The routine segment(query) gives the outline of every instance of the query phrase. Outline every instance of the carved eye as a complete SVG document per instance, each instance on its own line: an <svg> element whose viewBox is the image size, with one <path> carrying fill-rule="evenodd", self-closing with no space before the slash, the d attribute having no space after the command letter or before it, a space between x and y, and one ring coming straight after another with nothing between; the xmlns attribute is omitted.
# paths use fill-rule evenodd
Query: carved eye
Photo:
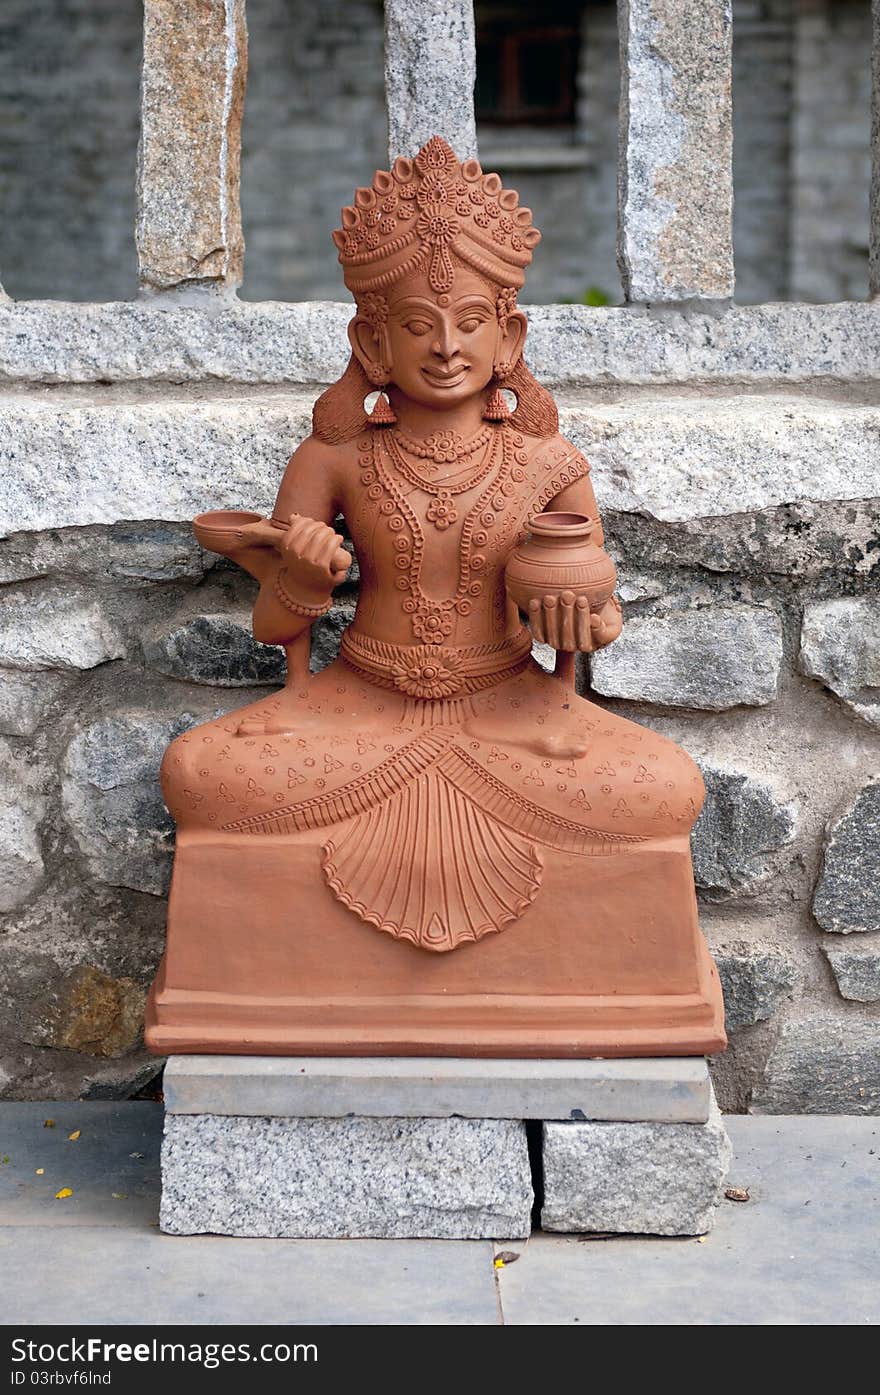
<svg viewBox="0 0 880 1395"><path fill-rule="evenodd" d="M418 319L413 319L406 322L404 327L412 334L416 336L421 336L430 332L431 326L426 320Z"/></svg>
<svg viewBox="0 0 880 1395"><path fill-rule="evenodd" d="M459 323L459 327L462 332L469 334L476 332L479 328L482 322L481 318L474 316L470 316Z"/></svg>

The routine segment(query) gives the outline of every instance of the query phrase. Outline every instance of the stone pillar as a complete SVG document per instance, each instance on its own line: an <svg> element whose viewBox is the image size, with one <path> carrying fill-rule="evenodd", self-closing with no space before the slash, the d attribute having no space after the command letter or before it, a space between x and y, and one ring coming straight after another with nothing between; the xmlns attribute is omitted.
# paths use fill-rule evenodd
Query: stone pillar
<svg viewBox="0 0 880 1395"><path fill-rule="evenodd" d="M872 50L872 119L871 123L872 175L870 199L869 260L869 296L880 297L880 0L872 0L873 35Z"/></svg>
<svg viewBox="0 0 880 1395"><path fill-rule="evenodd" d="M247 40L244 0L145 0L141 127L137 186L138 208L136 233L141 286L165 290L184 284L234 289L241 281L244 249L239 202L240 132L247 70Z"/></svg>
<svg viewBox="0 0 880 1395"><path fill-rule="evenodd" d="M724 300L733 294L732 203L731 0L704 0L697 6L689 0L620 0L621 86L618 259L625 295L630 302L679 302L693 299Z"/></svg>
<svg viewBox="0 0 880 1395"><path fill-rule="evenodd" d="M433 134L444 136L460 159L477 155L473 94L476 69L473 0L435 0L435 4L419 0L385 0L385 71L389 137L389 161L400 155L412 157Z"/></svg>

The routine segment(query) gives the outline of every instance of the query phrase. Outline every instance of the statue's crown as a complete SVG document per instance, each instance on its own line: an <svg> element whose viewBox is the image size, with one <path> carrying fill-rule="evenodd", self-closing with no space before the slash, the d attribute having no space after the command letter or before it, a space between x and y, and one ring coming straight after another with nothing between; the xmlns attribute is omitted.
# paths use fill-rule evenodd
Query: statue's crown
<svg viewBox="0 0 880 1395"><path fill-rule="evenodd" d="M342 228L333 233L348 288L355 294L383 290L412 271L424 269L434 292L447 292L453 284L454 268L450 253L499 286L519 288L541 233L532 225L532 211L519 205L517 192L504 188L498 174L484 174L476 158L459 162L446 140L434 135L412 160L400 156L389 171L376 171L371 187L357 189L353 205L342 209Z"/></svg>

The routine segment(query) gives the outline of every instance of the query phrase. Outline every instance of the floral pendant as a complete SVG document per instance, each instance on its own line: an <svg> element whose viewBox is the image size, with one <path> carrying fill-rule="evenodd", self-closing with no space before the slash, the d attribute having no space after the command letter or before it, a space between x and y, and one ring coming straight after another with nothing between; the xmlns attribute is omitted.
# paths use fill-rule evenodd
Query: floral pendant
<svg viewBox="0 0 880 1395"><path fill-rule="evenodd" d="M440 531L444 531L457 521L458 516L451 493L447 491L441 491L431 500L426 513L426 518Z"/></svg>

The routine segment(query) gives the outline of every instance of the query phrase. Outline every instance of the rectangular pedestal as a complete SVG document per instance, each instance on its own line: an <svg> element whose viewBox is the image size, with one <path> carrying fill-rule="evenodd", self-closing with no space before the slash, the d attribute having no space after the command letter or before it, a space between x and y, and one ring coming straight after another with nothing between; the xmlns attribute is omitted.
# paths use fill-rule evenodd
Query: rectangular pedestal
<svg viewBox="0 0 880 1395"><path fill-rule="evenodd" d="M721 1050L725 1043L720 983L698 925L687 841L600 857L546 850L540 897L502 931L444 953L430 952L366 923L334 897L319 875L320 834L311 842L303 837L201 842L178 841L169 910L167 951L148 1003L146 1042L156 1053L210 1052L253 1055L528 1057L536 1058L701 1055Z"/></svg>

